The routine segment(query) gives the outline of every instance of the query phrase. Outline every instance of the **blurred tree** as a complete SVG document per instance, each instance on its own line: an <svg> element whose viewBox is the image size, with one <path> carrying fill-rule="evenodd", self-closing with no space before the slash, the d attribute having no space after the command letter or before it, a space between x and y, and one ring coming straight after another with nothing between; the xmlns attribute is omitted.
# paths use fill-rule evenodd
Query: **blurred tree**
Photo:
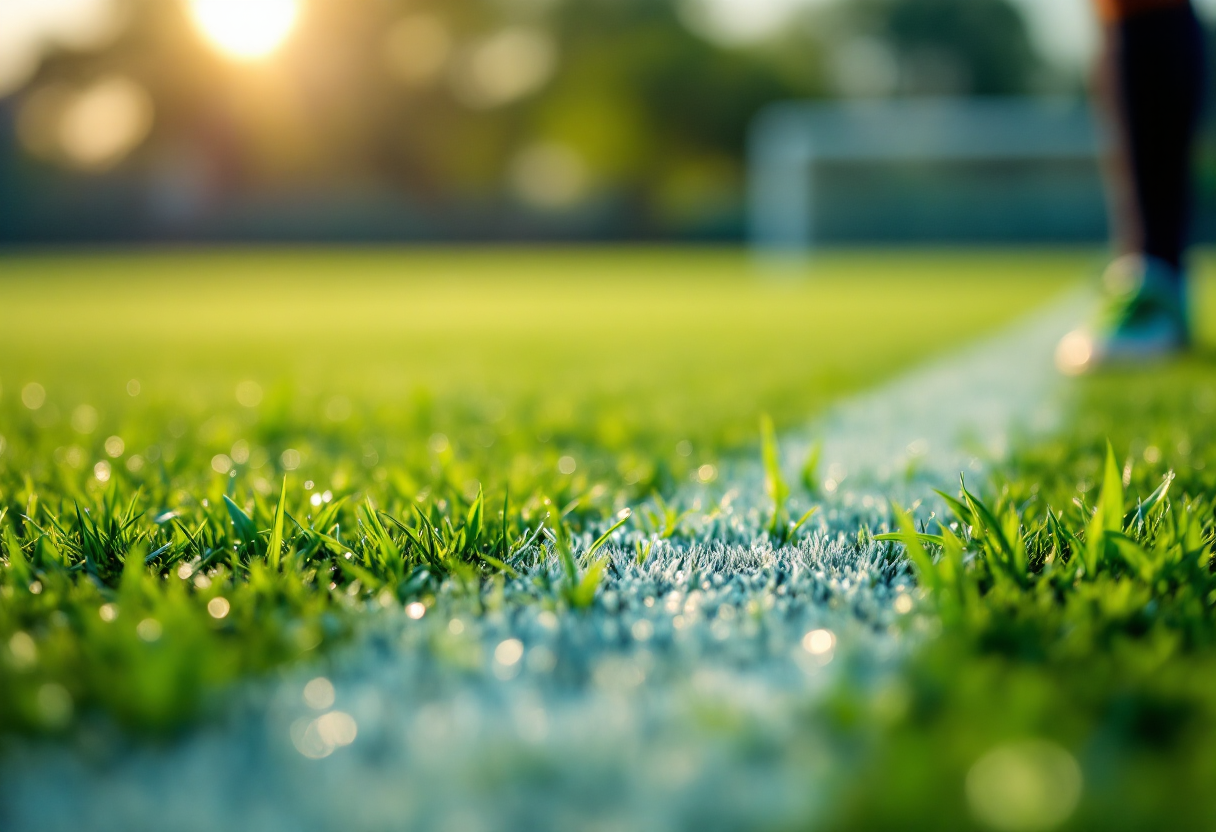
<svg viewBox="0 0 1216 832"><path fill-rule="evenodd" d="M19 131L38 187L25 193L27 215L36 216L35 203L87 191L81 183L138 183L125 205L143 205L147 216L107 221L146 235L188 236L275 235L275 228L347 228L351 236L437 235L514 236L568 232L582 236L731 235L741 232L744 143L751 117L766 101L831 95L833 67L838 87L883 85L884 61L895 67L897 92L1018 92L1027 89L1037 66L1023 23L1007 0L843 0L826 24L819 19L798 38L731 47L711 42L689 30L680 15L685 0L308 0L292 37L263 61L235 62L203 37L190 18L190 0L120 0L128 5L124 30L105 46L54 54L16 101ZM94 161L89 165L64 142L64 119L74 119ZM68 188L45 185L55 169L76 171ZM64 205L47 203L42 212L68 228ZM110 135L100 150L87 136ZM849 37L834 37L835 25L844 25Z"/></svg>
<svg viewBox="0 0 1216 832"><path fill-rule="evenodd" d="M837 11L856 40L842 46L838 58L838 77L847 92L851 73L858 74L888 72L889 92L905 94L953 94L1006 95L1030 92L1043 69L1021 12L1008 0L842 0ZM880 65L885 60L891 61L889 69Z"/></svg>

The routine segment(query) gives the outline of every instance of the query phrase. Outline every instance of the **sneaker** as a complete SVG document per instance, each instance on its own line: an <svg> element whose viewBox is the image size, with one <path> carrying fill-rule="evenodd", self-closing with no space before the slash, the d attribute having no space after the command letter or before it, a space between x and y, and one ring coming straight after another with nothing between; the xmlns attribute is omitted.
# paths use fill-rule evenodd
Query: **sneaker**
<svg viewBox="0 0 1216 832"><path fill-rule="evenodd" d="M1104 274L1103 284L1106 300L1094 326L1070 332L1060 343L1056 355L1057 367L1066 374L1080 374L1101 364L1149 362L1171 356L1186 350L1190 344L1190 332L1184 279L1169 265L1153 257L1131 255L1115 260Z"/></svg>

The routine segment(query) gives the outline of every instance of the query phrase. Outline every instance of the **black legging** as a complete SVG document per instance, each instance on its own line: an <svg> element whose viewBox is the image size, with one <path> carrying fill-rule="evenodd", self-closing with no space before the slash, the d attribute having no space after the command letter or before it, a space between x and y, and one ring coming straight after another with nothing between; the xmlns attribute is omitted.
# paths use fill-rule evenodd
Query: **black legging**
<svg viewBox="0 0 1216 832"><path fill-rule="evenodd" d="M1159 258L1180 271L1189 239L1191 215L1192 150L1204 92L1204 34L1192 8L1187 5L1138 13L1112 25L1107 66L1107 94L1118 130L1119 165L1127 178L1125 246L1132 251Z"/></svg>

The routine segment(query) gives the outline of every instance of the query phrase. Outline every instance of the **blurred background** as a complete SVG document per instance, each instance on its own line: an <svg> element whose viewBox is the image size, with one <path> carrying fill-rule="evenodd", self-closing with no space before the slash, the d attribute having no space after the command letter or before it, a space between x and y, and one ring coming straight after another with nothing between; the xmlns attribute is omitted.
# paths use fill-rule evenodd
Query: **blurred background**
<svg viewBox="0 0 1216 832"><path fill-rule="evenodd" d="M0 245L175 241L314 241L318 242L634 240L739 241L749 236L749 140L754 181L757 127L777 102L871 102L1043 97L1083 103L1097 32L1086 0L0 0ZM826 241L1042 239L1045 230L996 217L979 230L962 227L973 203L997 200L1010 170L977 190L974 172L953 180L927 162L868 158L817 180L817 205L842 207L819 235ZM1097 175L1051 176L1050 159L1029 162L1075 196L1077 216L1045 236L1060 241L1094 241L1105 233ZM1205 146L1199 224L1216 227L1216 153ZM935 223L908 224L905 205L950 205ZM1010 210L1034 215L1033 194Z"/></svg>

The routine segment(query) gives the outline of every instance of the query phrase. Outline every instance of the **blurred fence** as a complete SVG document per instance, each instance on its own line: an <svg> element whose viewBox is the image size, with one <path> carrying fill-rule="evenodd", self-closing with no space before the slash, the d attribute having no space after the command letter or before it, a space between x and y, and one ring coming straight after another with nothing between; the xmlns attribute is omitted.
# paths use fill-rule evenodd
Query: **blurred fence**
<svg viewBox="0 0 1216 832"><path fill-rule="evenodd" d="M1034 99L941 99L826 104L793 102L773 105L761 112L752 126L749 150L749 221L752 244L764 249L795 252L830 243L934 242L967 243L1034 242L1091 242L1106 239L1108 222L1100 160L1105 141L1086 103L1072 100Z"/></svg>

